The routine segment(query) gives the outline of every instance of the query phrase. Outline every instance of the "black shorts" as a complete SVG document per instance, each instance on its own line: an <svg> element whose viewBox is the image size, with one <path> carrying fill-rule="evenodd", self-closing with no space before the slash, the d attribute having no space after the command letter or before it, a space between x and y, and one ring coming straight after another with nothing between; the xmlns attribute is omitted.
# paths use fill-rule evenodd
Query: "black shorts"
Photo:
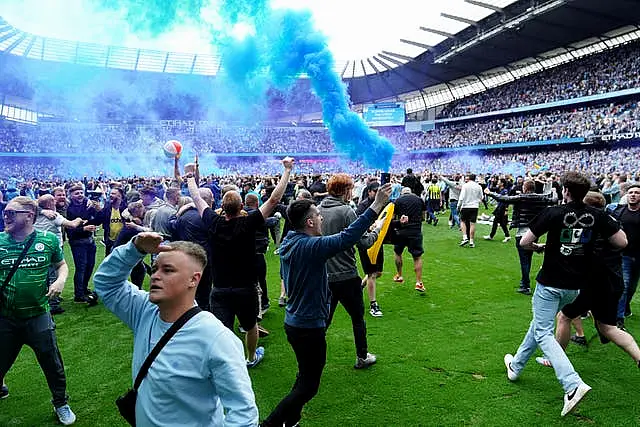
<svg viewBox="0 0 640 427"><path fill-rule="evenodd" d="M460 210L460 220L465 222L467 221L473 223L477 221L478 212L478 208L464 208Z"/></svg>
<svg viewBox="0 0 640 427"><path fill-rule="evenodd" d="M371 263L366 249L358 248L358 250L363 270L366 275L370 274L379 273L383 272L384 258L384 249L382 246L379 251L377 257L375 265Z"/></svg>
<svg viewBox="0 0 640 427"><path fill-rule="evenodd" d="M603 276L599 276L597 282L594 280L590 287L581 291L576 299L571 303L562 308L562 313L567 317L574 319L590 310L595 320L607 325L615 326L617 322L617 313L619 300L622 294L622 277L610 274Z"/></svg>
<svg viewBox="0 0 640 427"><path fill-rule="evenodd" d="M250 330L256 325L259 312L259 299L256 286L249 288L219 288L213 287L211 295L211 309L213 314L228 328L233 330L235 317L237 317L241 327L245 330Z"/></svg>
<svg viewBox="0 0 640 427"><path fill-rule="evenodd" d="M415 258L421 256L424 252L422 243L423 239L421 232L420 234L413 234L409 235L399 234L396 237L394 241L394 252L398 255L402 255L404 248L408 248L408 252Z"/></svg>

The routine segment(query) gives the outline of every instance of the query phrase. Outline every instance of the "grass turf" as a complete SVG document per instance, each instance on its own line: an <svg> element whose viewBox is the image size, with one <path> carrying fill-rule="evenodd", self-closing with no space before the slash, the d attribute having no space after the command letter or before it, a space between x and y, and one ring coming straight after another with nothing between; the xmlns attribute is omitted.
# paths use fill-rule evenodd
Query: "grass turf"
<svg viewBox="0 0 640 427"><path fill-rule="evenodd" d="M531 318L531 298L513 292L519 283L519 268L514 242L503 244L499 233L494 242L481 240L489 226L478 225L475 249L457 247L460 235L446 227L446 216L437 228L424 224L424 278L427 294L416 293L412 262L405 253L404 285L392 282L394 271L392 248L385 245L385 273L378 281L377 298L384 313L384 318L373 318L366 314L370 352L377 354L379 363L367 370L354 371L355 352L350 321L344 310L339 307L334 323L327 333L328 357L319 394L305 407L301 424L305 426L444 426L583 425L634 426L640 424L640 406L635 404L640 384L640 373L629 357L613 344L601 345L589 320L585 322L588 350L571 344L567 351L576 369L593 390L574 413L561 420L562 390L552 370L538 365L532 359L516 384L507 381L502 359L505 353L514 353L523 338ZM116 397L126 391L132 382L130 368L132 341L130 331L102 306L90 308L73 303L72 259L67 246L64 251L72 271L64 292L66 313L56 317L58 339L66 370L71 405L78 417L77 426L124 426L114 403ZM262 323L272 334L259 342L266 347L265 361L250 372L261 418L265 417L291 388L296 374L295 358L283 331L283 309L276 307L279 290L278 257L271 252L267 255L269 292L272 306ZM56 425L46 382L31 350L25 347L5 379L11 391L9 398L0 402L0 426L41 426ZM640 323L637 315L627 320L628 329L640 337ZM542 258L536 255L534 259L533 276ZM640 313L637 297L631 308ZM105 249L99 246L98 263Z"/></svg>

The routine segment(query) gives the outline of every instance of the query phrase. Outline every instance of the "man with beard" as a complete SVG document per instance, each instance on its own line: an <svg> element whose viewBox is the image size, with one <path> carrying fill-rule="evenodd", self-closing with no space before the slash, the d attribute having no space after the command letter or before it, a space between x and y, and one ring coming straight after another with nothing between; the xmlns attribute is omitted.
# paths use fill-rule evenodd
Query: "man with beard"
<svg viewBox="0 0 640 427"><path fill-rule="evenodd" d="M67 219L71 221L80 218L85 221L83 226L73 229L67 231L75 268L74 279L74 302L81 303L91 302L91 293L88 288L88 284L92 274L95 263L96 247L93 234L96 230L96 227L102 223L102 219L100 213L100 204L96 201L89 201L85 196L83 187L80 185L75 185L70 188L71 200L67 210Z"/></svg>
<svg viewBox="0 0 640 427"><path fill-rule="evenodd" d="M640 183L636 183L629 186L626 193L627 205L619 205L614 211L612 215L620 221L622 227L627 235L628 243L622 254L622 271L624 286L618 309L618 326L624 328L624 318L631 316L630 302L633 298L637 288L640 277Z"/></svg>

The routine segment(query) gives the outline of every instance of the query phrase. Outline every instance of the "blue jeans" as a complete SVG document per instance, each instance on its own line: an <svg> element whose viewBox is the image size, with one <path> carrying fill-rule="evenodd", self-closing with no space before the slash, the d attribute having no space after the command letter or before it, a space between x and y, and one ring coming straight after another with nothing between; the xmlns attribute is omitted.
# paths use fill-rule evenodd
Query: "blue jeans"
<svg viewBox="0 0 640 427"><path fill-rule="evenodd" d="M82 239L78 241L69 241L74 262L75 269L74 278L74 297L79 299L84 297L89 293L88 288L88 284L92 274L95 265L96 247L95 242L91 239Z"/></svg>
<svg viewBox="0 0 640 427"><path fill-rule="evenodd" d="M555 318L559 310L577 297L579 291L554 288L537 283L533 297L532 304L533 318L527 333L517 352L511 365L513 370L518 374L520 373L537 348L540 347L546 357L551 363L558 379L566 393L576 388L583 381L574 369L565 352L555 338L554 334Z"/></svg>
<svg viewBox="0 0 640 427"><path fill-rule="evenodd" d="M459 213L457 207L457 200L450 200L450 205L451 215L453 220L453 224L459 227L460 225L460 220Z"/></svg>
<svg viewBox="0 0 640 427"><path fill-rule="evenodd" d="M622 269L624 284L624 290L619 302L617 318L620 320L624 319L626 314L630 313L630 303L636 291L640 277L640 257L622 256Z"/></svg>
<svg viewBox="0 0 640 427"><path fill-rule="evenodd" d="M525 249L520 246L521 236L516 236L516 246L518 253L520 263L521 273L520 289L526 289L530 288L530 274L533 254L534 252L530 250Z"/></svg>

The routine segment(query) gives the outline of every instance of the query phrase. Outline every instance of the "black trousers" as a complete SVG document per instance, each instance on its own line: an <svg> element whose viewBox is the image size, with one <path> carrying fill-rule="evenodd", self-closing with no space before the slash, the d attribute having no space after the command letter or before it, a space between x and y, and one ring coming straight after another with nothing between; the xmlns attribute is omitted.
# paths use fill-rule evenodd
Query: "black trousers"
<svg viewBox="0 0 640 427"><path fill-rule="evenodd" d="M500 228L501 227L505 237L510 237L508 226L508 216L505 214L494 214L494 218L490 235L493 238L495 235L499 224Z"/></svg>
<svg viewBox="0 0 640 427"><path fill-rule="evenodd" d="M342 304L349 315L351 319L356 350L357 357L366 358L368 350L366 334L366 324L364 318L364 308L361 281L360 277L329 283L329 287L331 291L330 313L327 323L327 329L330 325L339 302Z"/></svg>
<svg viewBox="0 0 640 427"><path fill-rule="evenodd" d="M262 307L266 306L269 302L267 290L267 266L265 258L265 254L257 253L255 256L255 261L257 276L257 281L260 287L262 293L261 296L261 303Z"/></svg>
<svg viewBox="0 0 640 427"><path fill-rule="evenodd" d="M196 290L195 299L198 305L202 310L211 311L210 302L210 297L212 289L212 280L211 261L208 257L208 262L206 267L204 268L201 279Z"/></svg>
<svg viewBox="0 0 640 427"><path fill-rule="evenodd" d="M263 427L270 427L293 426L300 420L302 408L317 394L323 369L326 363L326 328L298 328L285 324L285 331L289 342L296 356L298 367L296 380L291 391L277 406L262 424Z"/></svg>
<svg viewBox="0 0 640 427"><path fill-rule="evenodd" d="M66 378L62 358L59 351L55 331L55 324L49 312L38 316L26 319L17 319L0 317L0 341L1 345L0 358L0 383L2 382L6 374L15 361L22 347L26 345L33 349L39 364L45 376L52 395L52 403L57 408L66 404L68 400L66 392Z"/></svg>

